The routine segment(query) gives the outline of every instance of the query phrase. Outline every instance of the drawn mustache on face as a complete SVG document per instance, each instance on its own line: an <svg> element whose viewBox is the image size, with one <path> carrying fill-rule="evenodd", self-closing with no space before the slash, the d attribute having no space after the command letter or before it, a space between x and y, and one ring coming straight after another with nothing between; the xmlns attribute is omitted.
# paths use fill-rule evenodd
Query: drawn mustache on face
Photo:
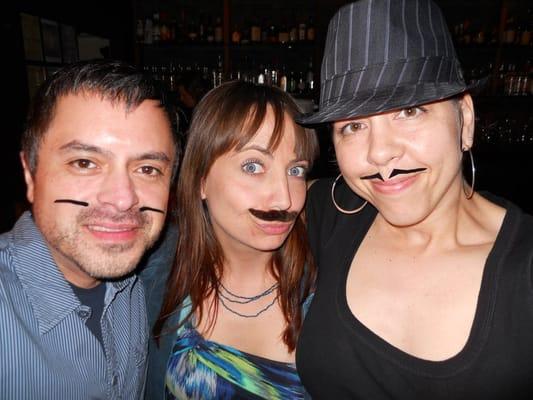
<svg viewBox="0 0 533 400"><path fill-rule="evenodd" d="M268 221L272 221L289 222L293 221L297 218L298 214L297 212L292 212L281 210L274 210L264 211L253 209L249 209L249 212L256 217L262 220Z"/></svg>
<svg viewBox="0 0 533 400"><path fill-rule="evenodd" d="M89 203L81 201L79 201L71 199L58 199L53 202L55 203L69 203L80 206L87 207L89 206Z"/></svg>
<svg viewBox="0 0 533 400"><path fill-rule="evenodd" d="M58 199L53 202L55 203L69 203L80 206L87 207L89 206L89 203L81 201L70 199ZM165 211L155 208L144 206L139 208L139 211L142 212L147 211L151 211L160 213L165 214Z"/></svg>
<svg viewBox="0 0 533 400"><path fill-rule="evenodd" d="M390 179L397 175L404 174L414 173L424 171L428 168L415 168L413 169L393 169L388 178L389 179ZM360 179L364 180L379 179L382 181L386 181L385 180L379 172L378 173L361 177Z"/></svg>

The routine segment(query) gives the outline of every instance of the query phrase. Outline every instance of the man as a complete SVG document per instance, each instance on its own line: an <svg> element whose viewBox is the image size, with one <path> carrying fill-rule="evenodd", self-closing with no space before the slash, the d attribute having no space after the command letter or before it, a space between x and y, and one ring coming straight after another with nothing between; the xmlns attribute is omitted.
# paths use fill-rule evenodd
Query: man
<svg viewBox="0 0 533 400"><path fill-rule="evenodd" d="M11 231L0 236L0 399L136 399L141 397L144 384L148 337L144 293L141 284L132 273L144 252L155 242L165 222L169 191L177 157L177 148L169 111L152 81L129 66L118 62L99 61L73 64L57 72L40 88L29 110L26 130L23 135L21 157L31 210L22 215Z"/></svg>

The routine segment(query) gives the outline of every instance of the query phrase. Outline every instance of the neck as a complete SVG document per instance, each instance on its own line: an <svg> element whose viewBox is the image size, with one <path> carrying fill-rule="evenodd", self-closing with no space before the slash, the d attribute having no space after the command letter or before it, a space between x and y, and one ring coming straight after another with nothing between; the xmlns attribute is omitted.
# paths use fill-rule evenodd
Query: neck
<svg viewBox="0 0 533 400"><path fill-rule="evenodd" d="M227 288L244 296L251 295L255 295L260 292L273 285L276 281L270 271L270 266L272 258L272 253L266 253L262 256L258 256L252 257L226 258L223 268L223 275L220 279Z"/></svg>

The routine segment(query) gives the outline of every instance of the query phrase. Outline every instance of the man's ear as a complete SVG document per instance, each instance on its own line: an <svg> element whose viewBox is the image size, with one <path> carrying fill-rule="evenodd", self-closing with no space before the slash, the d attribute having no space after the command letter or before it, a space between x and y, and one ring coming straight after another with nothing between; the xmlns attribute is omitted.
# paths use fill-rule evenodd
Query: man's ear
<svg viewBox="0 0 533 400"><path fill-rule="evenodd" d="M26 193L27 200L31 203L33 203L34 197L34 184L33 175L29 166L29 163L26 156L24 152L21 151L19 154L20 158L22 164L24 177L27 188Z"/></svg>
<svg viewBox="0 0 533 400"><path fill-rule="evenodd" d="M462 150L464 151L470 149L473 145L474 141L475 119L475 115L472 97L467 92L459 101L459 112L461 113L462 123L461 138Z"/></svg>

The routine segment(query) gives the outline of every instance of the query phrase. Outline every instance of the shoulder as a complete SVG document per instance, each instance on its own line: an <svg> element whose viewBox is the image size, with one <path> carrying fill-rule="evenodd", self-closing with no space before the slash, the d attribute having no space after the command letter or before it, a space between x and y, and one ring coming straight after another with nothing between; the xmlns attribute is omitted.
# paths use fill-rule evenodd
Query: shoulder
<svg viewBox="0 0 533 400"><path fill-rule="evenodd" d="M156 284L162 280L165 282L175 257L178 235L178 229L176 225L169 223L162 232L158 240L154 245L143 257L138 266L137 272L149 293L151 286Z"/></svg>
<svg viewBox="0 0 533 400"><path fill-rule="evenodd" d="M12 232L7 232L0 235L0 279L3 280L7 279L7 274L14 274L14 261L12 253L13 248L15 245L14 240L13 242Z"/></svg>

